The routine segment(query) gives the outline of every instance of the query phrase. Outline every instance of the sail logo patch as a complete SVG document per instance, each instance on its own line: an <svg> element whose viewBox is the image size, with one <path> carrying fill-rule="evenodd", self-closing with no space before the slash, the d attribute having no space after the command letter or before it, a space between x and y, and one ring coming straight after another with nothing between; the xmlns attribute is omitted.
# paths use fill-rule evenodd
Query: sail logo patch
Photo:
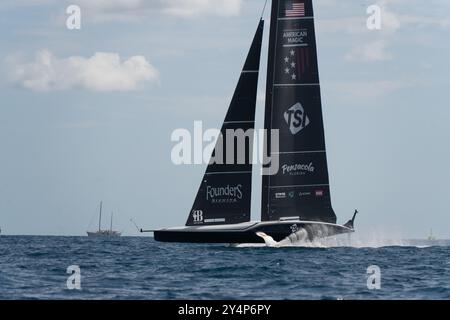
<svg viewBox="0 0 450 320"><path fill-rule="evenodd" d="M286 122L289 127L290 131L292 135L296 135L297 134L304 129L310 124L310 120L308 116L307 116L303 107L300 102L295 104L295 105L290 108L284 113L284 117Z"/></svg>
<svg viewBox="0 0 450 320"><path fill-rule="evenodd" d="M278 192L280 193L275 193L275 198L278 199L285 199L286 197L286 193L282 192Z"/></svg>
<svg viewBox="0 0 450 320"><path fill-rule="evenodd" d="M308 36L308 30L306 29L287 29L283 31L283 47L291 47L304 46L308 46L308 44L306 40Z"/></svg>
<svg viewBox="0 0 450 320"><path fill-rule="evenodd" d="M290 165L286 164L282 166L282 171L283 175L289 174L290 175L304 175L307 173L313 173L315 172L315 168L312 162L308 164L301 164L299 163Z"/></svg>
<svg viewBox="0 0 450 320"><path fill-rule="evenodd" d="M224 187L215 187L207 186L206 193L206 199L212 203L217 204L224 204L229 203L227 204L236 203L243 199L243 184L239 184L235 186L228 185Z"/></svg>
<svg viewBox="0 0 450 320"><path fill-rule="evenodd" d="M323 197L324 195L324 191L322 190L316 190L315 193L316 197Z"/></svg>
<svg viewBox="0 0 450 320"><path fill-rule="evenodd" d="M203 211L201 210L193 210L192 214L193 220L195 223L199 223L203 222Z"/></svg>

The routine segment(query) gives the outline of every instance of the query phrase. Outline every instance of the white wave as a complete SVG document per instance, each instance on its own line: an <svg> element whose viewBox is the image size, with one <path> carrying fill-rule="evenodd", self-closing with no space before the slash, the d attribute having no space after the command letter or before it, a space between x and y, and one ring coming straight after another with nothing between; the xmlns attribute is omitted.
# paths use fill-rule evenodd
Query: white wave
<svg viewBox="0 0 450 320"><path fill-rule="evenodd" d="M260 243L245 243L241 244L233 244L232 247L239 248L259 248L266 247L266 244Z"/></svg>
<svg viewBox="0 0 450 320"><path fill-rule="evenodd" d="M432 245L422 244L412 241L403 239L399 236L390 235L377 232L362 234L355 233L320 239L312 241L307 240L305 235L300 230L300 233L295 234L279 242L277 242L269 235L263 233L257 234L265 240L265 244L243 244L235 245L235 247L242 248L250 248L254 247L258 248L262 247L281 248L291 247L308 248L343 248L347 247L356 248L372 248L395 247L407 247L428 248Z"/></svg>

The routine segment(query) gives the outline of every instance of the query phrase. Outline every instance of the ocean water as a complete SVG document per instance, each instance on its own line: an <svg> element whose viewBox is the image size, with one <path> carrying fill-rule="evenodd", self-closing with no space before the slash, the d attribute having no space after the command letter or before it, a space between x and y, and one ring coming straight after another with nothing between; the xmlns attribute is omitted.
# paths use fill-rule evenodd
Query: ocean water
<svg viewBox="0 0 450 320"><path fill-rule="evenodd" d="M246 245L237 246L221 245L166 244L154 242L152 238L90 239L86 237L56 237L0 236L0 299L277 299L450 299L450 242L402 241L363 241L344 238L315 244L303 244L280 248ZM68 266L79 265L81 273L81 290L68 290L66 282L70 275L66 273ZM381 273L381 289L369 290L367 286L367 268L372 265L379 266Z"/></svg>

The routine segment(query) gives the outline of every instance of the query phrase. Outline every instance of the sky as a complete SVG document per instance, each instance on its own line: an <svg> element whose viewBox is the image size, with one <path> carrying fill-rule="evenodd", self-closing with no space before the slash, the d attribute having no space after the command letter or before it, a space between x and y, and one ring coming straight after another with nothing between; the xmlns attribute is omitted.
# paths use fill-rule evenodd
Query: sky
<svg viewBox="0 0 450 320"><path fill-rule="evenodd" d="M84 235L86 231L97 227L99 202L103 200L106 219L113 210L115 217L115 228L130 236L138 234L130 219L146 229L184 225L205 169L202 165L175 166L171 160L171 133L178 128L193 129L194 121L202 120L205 128L220 128L264 5L262 0L96 0L3 0L0 5L0 223L3 234L60 235ZM450 94L450 41L450 2L441 0L370 0L358 1L314 0L325 128L333 205L340 223L345 223L357 207L361 213L356 225L360 234L422 238L428 236L431 228L438 238L450 238L450 213L448 201L450 186L450 147ZM264 40L257 108L257 127L262 128L267 56L267 22ZM368 7L375 3L382 8L382 30L369 30L366 25ZM71 3L81 7L81 30L68 30L66 9ZM255 169L252 211L253 219L257 220L260 212L260 177Z"/></svg>

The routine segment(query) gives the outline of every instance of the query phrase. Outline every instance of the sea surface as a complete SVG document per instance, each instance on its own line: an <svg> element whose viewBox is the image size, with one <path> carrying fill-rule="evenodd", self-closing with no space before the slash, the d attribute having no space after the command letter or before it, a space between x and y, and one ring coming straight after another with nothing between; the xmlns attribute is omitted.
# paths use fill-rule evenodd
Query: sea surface
<svg viewBox="0 0 450 320"><path fill-rule="evenodd" d="M375 243L336 239L325 243L303 244L281 248L247 245L236 246L222 245L163 244L155 242L152 238L128 237L113 239L97 239L79 237L0 236L0 299L265 299L346 299L450 299L450 241L383 241ZM68 290L68 266L79 266L81 290ZM367 285L369 266L379 266L380 280L369 278L371 284L380 283L381 289L370 290Z"/></svg>

